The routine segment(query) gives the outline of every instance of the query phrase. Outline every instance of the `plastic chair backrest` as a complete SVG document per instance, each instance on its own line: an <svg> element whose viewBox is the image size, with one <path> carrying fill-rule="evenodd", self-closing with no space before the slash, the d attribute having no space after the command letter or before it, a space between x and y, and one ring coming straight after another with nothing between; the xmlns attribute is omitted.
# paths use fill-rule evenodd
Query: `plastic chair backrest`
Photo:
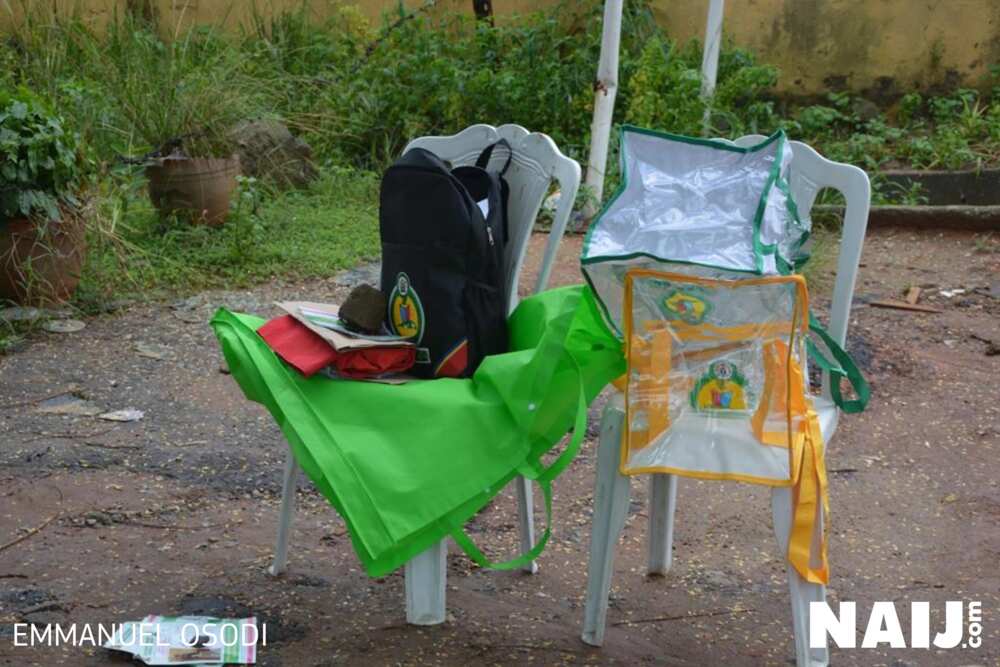
<svg viewBox="0 0 1000 667"><path fill-rule="evenodd" d="M478 123L452 136L430 136L417 138L410 142L404 151L416 147L425 148L456 166L473 164L484 148L502 138L507 140L513 151L513 160L505 176L510 187L510 197L508 205L509 241L506 247L505 264L509 310L513 311L518 301L518 281L527 247L536 218L553 180L557 181L561 192L538 278L533 293L543 290L547 285L558 246L568 222L580 183L581 173L579 164L562 153L550 137L541 133L530 132L519 125L509 124L497 127ZM507 158L506 150L496 149L492 157L490 169L500 169Z"/></svg>
<svg viewBox="0 0 1000 667"><path fill-rule="evenodd" d="M828 186L842 193L846 203L828 331L833 338L843 346L845 342L854 288L869 216L871 190L869 178L865 172L856 166L835 162L823 157L811 147L801 141L790 141L793 157L790 169L790 187L801 216L808 216L819 191ZM767 138L762 135L746 135L734 141L737 146L753 146Z"/></svg>

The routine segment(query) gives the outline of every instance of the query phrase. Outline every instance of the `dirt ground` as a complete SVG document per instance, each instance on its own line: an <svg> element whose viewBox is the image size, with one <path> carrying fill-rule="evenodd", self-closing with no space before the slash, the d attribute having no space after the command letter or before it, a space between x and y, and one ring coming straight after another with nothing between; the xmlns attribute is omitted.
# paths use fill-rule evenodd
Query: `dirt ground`
<svg viewBox="0 0 1000 667"><path fill-rule="evenodd" d="M87 321L84 331L70 334L38 333L21 350L0 359L0 665L126 665L129 660L99 648L14 648L12 623L116 623L154 614L256 615L268 625L268 645L260 650L259 665L316 667L338 664L547 664L782 665L794 663L784 564L773 538L767 488L747 485L681 480L673 568L666 577L645 577L646 481L633 480L633 504L618 552L605 646L597 650L580 642L596 442L590 436L575 463L555 484L555 531L536 576L476 569L453 545L449 563L447 624L421 628L405 625L402 573L374 580L363 575L337 514L305 480L301 485L288 574L276 579L266 573L274 538L281 469L287 446L264 408L247 401L224 367L207 321L217 306L268 315L275 297L338 301L364 272L321 282L267 285L241 293L208 293L173 304L136 305ZM945 600L983 601L983 639L981 649L925 650L832 650L836 665L1000 665L1000 355L1000 238L968 233L932 233L896 229L872 231L866 244L848 345L872 381L873 397L867 413L843 418L827 457L831 480L830 599L857 601L859 638L874 600L895 600L905 630L911 600L931 602L931 631L942 630ZM512 489L471 522L470 533L495 556L514 553L518 537ZM77 404L109 410L135 408L145 412L140 421L116 424L91 416L48 414L41 409ZM921 303L942 308L940 315L870 307L871 300L901 297L911 285L923 287ZM560 283L578 282L579 236L564 241L555 279ZM527 274L537 266L545 236L534 238ZM590 411L593 436L601 399ZM826 304L821 290L813 300L820 313Z"/></svg>

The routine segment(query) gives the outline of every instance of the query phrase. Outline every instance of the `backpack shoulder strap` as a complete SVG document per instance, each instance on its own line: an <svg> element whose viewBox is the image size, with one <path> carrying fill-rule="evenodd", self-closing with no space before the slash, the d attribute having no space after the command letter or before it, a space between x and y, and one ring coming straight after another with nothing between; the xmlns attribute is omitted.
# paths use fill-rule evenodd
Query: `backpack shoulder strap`
<svg viewBox="0 0 1000 667"><path fill-rule="evenodd" d="M507 158L503 166L499 172L503 176L508 169L512 160L513 152L509 143L506 139L502 138L501 139L485 148L478 157L476 162L476 166L485 170L490 162L494 149L498 146L504 147L507 151Z"/></svg>

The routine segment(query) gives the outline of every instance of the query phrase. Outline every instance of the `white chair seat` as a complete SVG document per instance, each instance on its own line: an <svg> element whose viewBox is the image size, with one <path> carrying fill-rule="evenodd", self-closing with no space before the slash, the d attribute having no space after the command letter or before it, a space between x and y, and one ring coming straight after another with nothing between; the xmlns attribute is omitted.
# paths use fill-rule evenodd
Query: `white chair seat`
<svg viewBox="0 0 1000 667"><path fill-rule="evenodd" d="M788 474L788 449L759 444L747 420L714 418L693 411L689 411L670 423L671 441L679 444L668 449L649 447L631 452L628 466L633 469L654 468L667 468L675 470L740 470L744 476L762 479L774 477L776 470L784 470L784 477ZM821 396L812 397L820 423L820 429L826 442L833 436L839 413L832 401ZM712 438L706 439L706 421L711 421Z"/></svg>
<svg viewBox="0 0 1000 667"><path fill-rule="evenodd" d="M821 396L813 396L812 399L820 424L820 429L824 442L829 442L836 430L839 419L839 411L831 399Z"/></svg>

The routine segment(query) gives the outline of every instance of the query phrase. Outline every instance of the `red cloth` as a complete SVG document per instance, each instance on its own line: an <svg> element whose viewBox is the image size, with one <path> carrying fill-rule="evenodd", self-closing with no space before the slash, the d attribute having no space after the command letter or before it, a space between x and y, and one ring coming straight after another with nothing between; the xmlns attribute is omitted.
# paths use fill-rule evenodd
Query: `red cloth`
<svg viewBox="0 0 1000 667"><path fill-rule="evenodd" d="M333 365L341 376L356 379L363 379L387 373L405 371L415 363L415 348L392 346L363 348L339 353L328 342L290 315L285 315L269 321L258 329L258 333L277 355L308 378L323 368Z"/></svg>
<svg viewBox="0 0 1000 667"><path fill-rule="evenodd" d="M356 379L363 379L388 373L395 373L405 371L412 367L415 362L416 351L415 347L371 347L339 353L333 364L341 376Z"/></svg>

